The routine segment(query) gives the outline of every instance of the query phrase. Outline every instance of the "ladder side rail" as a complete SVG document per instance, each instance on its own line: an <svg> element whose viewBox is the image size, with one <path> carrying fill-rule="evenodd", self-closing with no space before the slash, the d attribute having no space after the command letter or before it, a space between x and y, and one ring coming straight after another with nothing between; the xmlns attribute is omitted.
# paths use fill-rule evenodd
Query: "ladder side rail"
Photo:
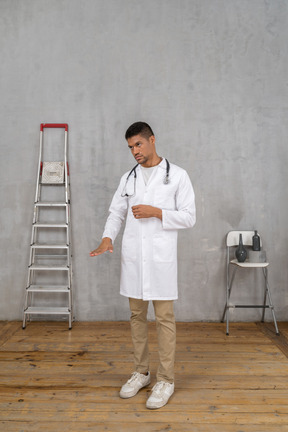
<svg viewBox="0 0 288 432"><path fill-rule="evenodd" d="M67 232L68 234L67 241L67 245L69 248L68 252L69 254L69 259L71 266L72 264L72 245L71 218L71 212L70 189L70 176L69 179L68 186L69 200L66 209Z"/></svg>
<svg viewBox="0 0 288 432"><path fill-rule="evenodd" d="M70 212L70 204L67 204L66 209L66 215L67 233L67 246L71 246L71 229Z"/></svg>
<svg viewBox="0 0 288 432"><path fill-rule="evenodd" d="M69 200L68 193L68 178L69 174L68 169L67 152L68 138L68 133L65 129L65 135L64 154L64 172L65 190L65 201L67 205L69 203L68 198Z"/></svg>
<svg viewBox="0 0 288 432"><path fill-rule="evenodd" d="M35 243L35 236L37 236L37 230L34 226L38 219L38 209L36 205L35 204L39 201L40 195L40 180L42 168L42 164L43 142L43 130L40 126L39 150L39 155L37 175L36 184L35 198L34 203L34 207L32 227L31 234L30 251L29 262L29 267L34 263L35 259L35 252L31 247L31 245ZM27 288L31 285L34 274L29 269L28 271L28 275Z"/></svg>
<svg viewBox="0 0 288 432"><path fill-rule="evenodd" d="M32 281L31 278L32 274L31 276L30 266L32 265L31 262L32 258L30 258L30 260L28 268L27 283L27 289L30 286ZM31 252L30 250L30 254L31 256Z"/></svg>
<svg viewBox="0 0 288 432"><path fill-rule="evenodd" d="M70 237L69 226L67 222L66 223L66 238L67 246L71 245L70 244Z"/></svg>
<svg viewBox="0 0 288 432"><path fill-rule="evenodd" d="M70 313L69 316L69 329L73 328L72 327L72 322L74 319L74 307L73 284L73 275L72 252L72 243L71 220L71 206L70 181L70 177L68 161L66 165L67 169L67 195L67 199L68 199L66 208L67 212L67 242L68 248L67 252L68 258L68 265L69 267L68 278L69 300L68 298L69 305L68 305ZM66 152L66 158L67 156L67 151ZM67 146L66 149L67 150Z"/></svg>
<svg viewBox="0 0 288 432"><path fill-rule="evenodd" d="M72 320L74 320L74 316L73 309L74 311L73 299L72 280L72 262L70 262L70 265L68 275L68 293L69 291L68 298L68 306L70 313L69 318L69 329L71 329L72 324Z"/></svg>
<svg viewBox="0 0 288 432"><path fill-rule="evenodd" d="M71 205L70 184L70 176L68 162L67 163L68 175L67 179L68 195L68 203L66 208L67 212L67 224L68 222L67 228L68 240L67 238L68 251L67 251L69 267L68 277L69 299L70 319L74 321L73 311L74 307L73 306L73 276L72 253L72 249L71 216L71 208L70 203ZM71 327L71 322L70 324L70 329Z"/></svg>
<svg viewBox="0 0 288 432"><path fill-rule="evenodd" d="M70 301L70 308L72 317L74 320L73 313L74 308L73 293L73 289L72 280L73 276L72 261L71 262L70 269L68 277L69 277L69 283Z"/></svg>
<svg viewBox="0 0 288 432"><path fill-rule="evenodd" d="M69 218L69 238L70 236L69 241L69 248L70 262L72 263L73 248L72 233L71 224L70 215Z"/></svg>
<svg viewBox="0 0 288 432"><path fill-rule="evenodd" d="M27 267L31 268L29 267L35 263L35 252L34 247L33 249L31 244L30 246L29 262L29 266ZM28 281L29 283L29 279L28 277ZM30 285L28 282L28 286Z"/></svg>
<svg viewBox="0 0 288 432"><path fill-rule="evenodd" d="M68 132L65 128L65 132L64 153L64 171L65 191L66 212L66 222L67 226L66 237L67 244L69 247L70 243L69 220L69 206L70 202L69 189L69 175L68 158L67 153L68 155Z"/></svg>
<svg viewBox="0 0 288 432"><path fill-rule="evenodd" d="M70 267L71 261L70 262L70 257L69 244L68 246L67 253L66 257L67 255L67 263L68 267Z"/></svg>
<svg viewBox="0 0 288 432"><path fill-rule="evenodd" d="M68 225L69 223L69 204L66 204L65 213L66 224Z"/></svg>
<svg viewBox="0 0 288 432"><path fill-rule="evenodd" d="M29 297L28 299L29 293L28 288L27 286L25 294L24 307L24 313L25 311L28 307Z"/></svg>
<svg viewBox="0 0 288 432"><path fill-rule="evenodd" d="M42 165L42 158L43 140L43 130L40 130L40 144L39 155L38 170L36 186L35 201L35 203L39 201L39 197L40 191L39 185L41 173Z"/></svg>
<svg viewBox="0 0 288 432"><path fill-rule="evenodd" d="M37 220L33 221L35 220L33 218L32 228L31 235L30 248L35 242L36 235L35 232L35 228L36 230L35 224ZM38 216L38 212L37 214L35 213L34 217L37 218Z"/></svg>
<svg viewBox="0 0 288 432"><path fill-rule="evenodd" d="M33 224L37 222L38 221L38 217L39 213L38 206L36 206L36 201L34 205L33 220ZM40 190L40 185L36 186L39 188L38 191ZM31 244L33 244L32 240L31 239ZM39 193L38 195L38 201L39 199Z"/></svg>
<svg viewBox="0 0 288 432"><path fill-rule="evenodd" d="M30 294L28 290L32 283L33 283L34 273L30 268L33 263L34 263L35 259L35 253L31 246L35 241L35 229L34 224L38 218L38 210L35 204L39 201L40 191L40 179L42 167L42 160L43 138L43 130L40 126L39 150L39 155L37 173L36 186L34 204L33 219L31 233L29 260L27 280L27 285L25 295L24 308L23 329L26 325L26 318L30 318L26 316L25 311L28 307L31 301Z"/></svg>

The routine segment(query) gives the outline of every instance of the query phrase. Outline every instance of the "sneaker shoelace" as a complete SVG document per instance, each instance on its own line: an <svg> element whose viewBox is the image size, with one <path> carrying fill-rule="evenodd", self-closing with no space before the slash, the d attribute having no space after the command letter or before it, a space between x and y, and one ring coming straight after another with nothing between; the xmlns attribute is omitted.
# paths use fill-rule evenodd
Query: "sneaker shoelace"
<svg viewBox="0 0 288 432"><path fill-rule="evenodd" d="M165 390L165 387L170 384L169 383L163 382L160 382L156 383L152 390L152 392L155 392L157 394L161 394L162 391Z"/></svg>
<svg viewBox="0 0 288 432"><path fill-rule="evenodd" d="M137 377L141 374L138 372L133 372L132 376L131 377L128 381L129 384L137 379L139 378Z"/></svg>

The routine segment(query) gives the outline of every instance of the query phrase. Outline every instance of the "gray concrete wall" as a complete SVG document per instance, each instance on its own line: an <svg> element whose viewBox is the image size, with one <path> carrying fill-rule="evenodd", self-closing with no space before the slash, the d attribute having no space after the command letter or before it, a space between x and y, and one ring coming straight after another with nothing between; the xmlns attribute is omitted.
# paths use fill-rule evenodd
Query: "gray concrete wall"
<svg viewBox="0 0 288 432"><path fill-rule="evenodd" d="M287 164L288 121L288 62L288 0L15 0L0 0L0 33L1 55L0 69L1 179L1 288L0 319L21 319L26 280L38 154L39 126L41 122L67 122L69 126L69 155L71 175L74 261L75 312L77 320L124 320L129 318L127 300L119 296L120 250L121 237L117 240L115 254L92 259L88 252L96 247L101 237L110 201L120 176L134 164L123 136L128 126L139 119L149 122L155 131L159 153L188 171L195 188L198 220L195 228L179 234L179 300L176 304L177 320L220 320L225 299L225 234L232 229L258 229L263 236L270 263L270 283L279 320L288 319L288 276L287 261L288 243ZM260 290L258 277L249 281L258 285L254 293L241 276L238 282L242 296L250 295L257 300ZM238 311L233 314L236 320L259 320L260 311Z"/></svg>

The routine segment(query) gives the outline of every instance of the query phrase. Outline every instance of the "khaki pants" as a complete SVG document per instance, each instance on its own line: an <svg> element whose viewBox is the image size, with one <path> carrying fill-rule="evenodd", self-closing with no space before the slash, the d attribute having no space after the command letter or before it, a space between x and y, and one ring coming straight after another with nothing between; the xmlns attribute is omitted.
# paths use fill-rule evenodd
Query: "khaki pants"
<svg viewBox="0 0 288 432"><path fill-rule="evenodd" d="M153 301L156 323L158 340L159 366L157 372L157 382L162 381L174 383L174 369L176 342L176 327L173 306L173 301L165 301ZM131 319L130 319L132 339L134 350L134 360L136 371L143 374L147 373L149 369L148 328L147 318L148 306L149 302L138 299L129 298L131 314Z"/></svg>

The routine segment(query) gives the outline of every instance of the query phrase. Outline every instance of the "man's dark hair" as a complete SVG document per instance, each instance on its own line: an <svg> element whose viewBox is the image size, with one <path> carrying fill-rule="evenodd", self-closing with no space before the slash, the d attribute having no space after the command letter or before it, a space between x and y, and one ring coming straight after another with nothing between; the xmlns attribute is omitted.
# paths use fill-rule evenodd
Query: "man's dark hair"
<svg viewBox="0 0 288 432"><path fill-rule="evenodd" d="M151 136L154 135L153 131L149 125L147 123L143 122L135 122L137 123L133 123L127 130L125 135L125 139L127 140L132 137L140 134L141 135L145 138L147 139Z"/></svg>

